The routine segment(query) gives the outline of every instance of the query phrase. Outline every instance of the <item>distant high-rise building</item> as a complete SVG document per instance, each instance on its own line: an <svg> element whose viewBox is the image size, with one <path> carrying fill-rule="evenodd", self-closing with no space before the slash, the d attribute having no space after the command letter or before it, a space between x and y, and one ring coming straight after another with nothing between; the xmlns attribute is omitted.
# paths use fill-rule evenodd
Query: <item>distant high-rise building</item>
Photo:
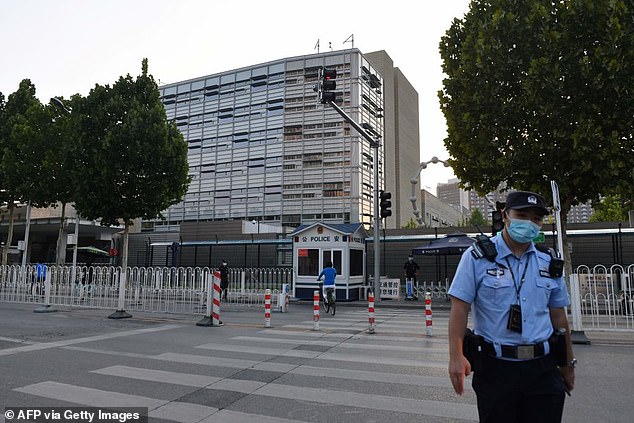
<svg viewBox="0 0 634 423"><path fill-rule="evenodd" d="M460 188L458 179L454 178L445 183L439 183L437 186L437 197L444 202L452 206L457 210L470 209L469 193L461 188Z"/></svg>
<svg viewBox="0 0 634 423"><path fill-rule="evenodd" d="M387 219L388 227L404 224L401 209L409 205L409 179L419 166L417 94L384 51L364 55L356 49L287 58L158 87L168 118L175 121L187 141L189 170L192 180L184 200L164 212L165 220L143 221L144 230L178 230L181 222L238 219L256 220L286 226L315 222L372 224L374 189L373 160L375 151L365 139L330 106L319 103L314 87L321 67L336 68L337 104L369 133L381 140L382 146L378 151L380 189L392 192L395 216Z"/></svg>
<svg viewBox="0 0 634 423"><path fill-rule="evenodd" d="M593 209L590 201L585 203L573 206L570 209L567 216L567 223L588 223L590 218L593 213Z"/></svg>

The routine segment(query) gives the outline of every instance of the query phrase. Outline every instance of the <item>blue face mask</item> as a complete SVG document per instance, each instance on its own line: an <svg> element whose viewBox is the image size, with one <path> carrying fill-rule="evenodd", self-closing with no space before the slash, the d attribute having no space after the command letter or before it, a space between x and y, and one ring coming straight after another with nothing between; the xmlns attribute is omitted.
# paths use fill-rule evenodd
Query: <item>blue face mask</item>
<svg viewBox="0 0 634 423"><path fill-rule="evenodd" d="M518 243L522 244L527 243L533 240L538 235L541 228L540 226L529 220L514 219L510 219L510 224L507 229L508 233L513 240Z"/></svg>

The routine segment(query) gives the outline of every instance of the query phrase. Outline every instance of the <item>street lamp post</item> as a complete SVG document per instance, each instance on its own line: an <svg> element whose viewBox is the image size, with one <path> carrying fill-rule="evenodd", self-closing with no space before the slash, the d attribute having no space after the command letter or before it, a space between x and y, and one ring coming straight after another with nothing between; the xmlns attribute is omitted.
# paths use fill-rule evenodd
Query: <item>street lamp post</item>
<svg viewBox="0 0 634 423"><path fill-rule="evenodd" d="M30 232L31 216L31 202L29 201L27 205L26 214L25 219L26 217L26 224L25 229L24 242L22 256L22 266L23 278L26 283L26 273L27 273L26 269L28 249L29 237Z"/></svg>
<svg viewBox="0 0 634 423"><path fill-rule="evenodd" d="M79 223L79 215L76 209L75 225L74 232L73 260L72 263L71 284L76 282L76 273L77 261L78 245Z"/></svg>
<svg viewBox="0 0 634 423"><path fill-rule="evenodd" d="M78 239L79 229L79 213L75 207L75 220L74 241L73 256L71 276L71 283L75 283L76 276ZM69 115L71 113L71 109L66 107L62 100L56 97L53 97L50 99L50 103ZM57 253L59 254L59 250Z"/></svg>
<svg viewBox="0 0 634 423"><path fill-rule="evenodd" d="M261 249L260 251L261 244L258 242L257 251L257 264L258 270L260 267L260 255ZM260 220L255 218L250 222L254 225L257 225L257 234L259 235L260 233ZM252 235L252 242L253 240L253 233ZM259 237L258 235L258 240L259 242Z"/></svg>
<svg viewBox="0 0 634 423"><path fill-rule="evenodd" d="M380 287L380 227L381 219L379 213L379 193L380 189L379 166L379 148L381 145L380 138L371 136L365 129L353 119L333 101L326 102L341 116L361 135L369 142L370 146L374 151L373 160L374 210L374 217L373 221L374 231L373 239L374 257L374 276L373 291L375 294L375 303L381 302Z"/></svg>
<svg viewBox="0 0 634 423"><path fill-rule="evenodd" d="M413 213L419 225L424 226L424 218L421 212L417 206L417 201L418 199L416 189L416 185L423 169L426 169L429 164L443 163L444 167L450 167L449 163L434 156L430 160L425 162L421 162L419 168L417 172L410 180L412 187L411 195L410 200L412 203L413 209Z"/></svg>

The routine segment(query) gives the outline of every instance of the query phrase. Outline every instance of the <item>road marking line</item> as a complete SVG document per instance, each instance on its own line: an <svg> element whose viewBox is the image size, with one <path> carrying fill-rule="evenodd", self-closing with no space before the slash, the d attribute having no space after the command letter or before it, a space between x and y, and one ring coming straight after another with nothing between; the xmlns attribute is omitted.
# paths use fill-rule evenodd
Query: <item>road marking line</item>
<svg viewBox="0 0 634 423"><path fill-rule="evenodd" d="M158 418L186 423L202 420L217 412L217 408L209 407L191 403L173 402L135 395L102 390L50 381L48 381L14 389L16 391L46 398L58 400L92 407L109 408L148 407L150 417Z"/></svg>
<svg viewBox="0 0 634 423"><path fill-rule="evenodd" d="M101 335L97 335L88 337L45 343L38 343L31 345L24 346L0 350L0 356L5 356L27 352L37 351L54 348L63 347L76 344L93 342L106 340L121 337L138 335L155 332L169 330L176 328L182 327L182 325L165 325L157 327L124 331Z"/></svg>
<svg viewBox="0 0 634 423"><path fill-rule="evenodd" d="M252 394L278 398L284 398L297 401L307 401L324 403L349 407L355 407L428 416L433 416L477 421L477 409L476 405L452 402L413 399L371 394L363 394L347 391L343 392L331 389L311 388L269 383Z"/></svg>
<svg viewBox="0 0 634 423"><path fill-rule="evenodd" d="M91 371L91 373L150 381L174 384L186 386L198 387L202 388L217 382L223 378L195 374L191 374L133 367L120 365L116 365Z"/></svg>

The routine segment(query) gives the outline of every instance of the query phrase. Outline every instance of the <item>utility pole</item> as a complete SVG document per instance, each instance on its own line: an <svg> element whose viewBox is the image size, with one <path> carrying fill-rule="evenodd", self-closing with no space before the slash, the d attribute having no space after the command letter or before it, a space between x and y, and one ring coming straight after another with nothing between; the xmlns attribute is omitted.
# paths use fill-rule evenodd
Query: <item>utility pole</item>
<svg viewBox="0 0 634 423"><path fill-rule="evenodd" d="M374 276L373 291L375 294L375 301L380 303L380 228L381 218L379 214L379 209L380 205L379 200L379 161L378 156L380 144L380 139L373 137L369 134L343 110L335 103L336 97L334 90L336 87L336 78L337 74L335 69L330 69L324 68L320 70L320 80L315 89L318 93L319 100L323 104L328 104L336 111L364 138L369 142L374 151L373 161L374 185L374 233L373 237L374 259Z"/></svg>

